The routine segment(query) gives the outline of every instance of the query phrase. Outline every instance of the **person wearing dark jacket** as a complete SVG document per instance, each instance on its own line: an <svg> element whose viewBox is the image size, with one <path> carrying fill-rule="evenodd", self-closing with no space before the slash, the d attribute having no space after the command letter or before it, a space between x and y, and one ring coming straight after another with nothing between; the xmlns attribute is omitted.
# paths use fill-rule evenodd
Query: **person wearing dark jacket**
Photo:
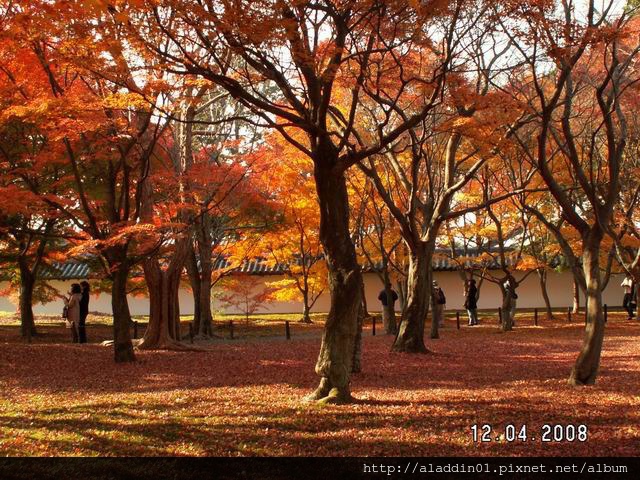
<svg viewBox="0 0 640 480"><path fill-rule="evenodd" d="M389 306L389 305L393 306L398 299L398 294L392 289L390 290L391 296L390 300L387 295L385 290L384 289L378 294L378 299L384 307Z"/></svg>
<svg viewBox="0 0 640 480"><path fill-rule="evenodd" d="M398 294L393 289L389 289L389 295L384 288L378 295L378 299L381 303L383 307L382 314L383 325L387 334L395 334L397 327L394 305L398 298Z"/></svg>
<svg viewBox="0 0 640 480"><path fill-rule="evenodd" d="M438 285L437 281L433 281L432 295L433 313L433 318L437 323L438 327L444 327L444 310L446 306L446 298L442 288Z"/></svg>
<svg viewBox="0 0 640 480"><path fill-rule="evenodd" d="M478 292L475 279L469 279L466 291L466 296L464 306L467 311L469 319L469 326L478 325L477 308L477 300Z"/></svg>
<svg viewBox="0 0 640 480"><path fill-rule="evenodd" d="M86 328L86 319L88 315L89 308L90 286L86 280L80 283L82 290L80 302L80 315L78 328L79 338L79 343L87 343Z"/></svg>

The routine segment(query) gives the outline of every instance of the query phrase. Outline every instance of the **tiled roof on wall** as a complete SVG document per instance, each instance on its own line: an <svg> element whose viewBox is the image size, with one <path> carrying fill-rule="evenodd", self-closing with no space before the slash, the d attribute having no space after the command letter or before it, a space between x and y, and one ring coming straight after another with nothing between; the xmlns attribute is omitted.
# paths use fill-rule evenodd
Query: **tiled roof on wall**
<svg viewBox="0 0 640 480"><path fill-rule="evenodd" d="M95 276L95 272L92 272L89 264L80 262L66 262L64 263L56 263L42 267L38 273L38 276L43 279L55 279L66 280L87 278L91 276Z"/></svg>
<svg viewBox="0 0 640 480"><path fill-rule="evenodd" d="M72 261L63 263L55 263L42 268L39 275L42 279L56 280L73 280L98 276L98 273L89 262ZM434 257L432 263L434 271L453 271L462 268L477 268L500 269L499 259L495 257L469 255L457 261L441 253L437 253ZM266 262L260 259L256 259L246 262L233 271L239 273L255 275L274 275L283 274L288 270L288 265L284 263L275 264ZM218 258L213 265L214 271L230 267L230 262L223 258ZM379 271L382 267L382 261L363 266L363 271L368 272ZM515 259L515 255L507 255L507 266L513 266ZM553 266L557 266L560 262L556 261Z"/></svg>

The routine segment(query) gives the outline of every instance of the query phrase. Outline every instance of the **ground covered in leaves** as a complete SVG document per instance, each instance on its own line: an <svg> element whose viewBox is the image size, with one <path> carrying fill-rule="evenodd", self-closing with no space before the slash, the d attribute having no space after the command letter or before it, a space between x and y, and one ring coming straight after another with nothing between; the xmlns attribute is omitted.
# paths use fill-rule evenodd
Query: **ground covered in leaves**
<svg viewBox="0 0 640 480"><path fill-rule="evenodd" d="M576 389L565 383L581 343L582 332L578 317L570 324L565 317L535 328L531 317L518 317L516 331L501 334L489 317L480 327L456 329L455 320L450 318L439 340L428 340L429 355L411 355L390 353L391 336L372 336L370 324L364 335L363 372L353 377L352 391L359 402L345 406L319 406L299 401L318 383L313 368L319 346L318 338L295 338L291 341L224 340L204 352L139 352L136 364L114 365L111 349L96 344L80 345L47 342L21 343L4 330L0 336L0 455L363 455L454 456L477 455L562 455L577 456L638 455L640 448L640 325L617 316L609 320L597 386ZM588 441L540 442L544 425L588 425ZM503 437L506 423L527 427L528 441L507 442ZM473 442L470 428L473 424L493 426L490 443Z"/></svg>

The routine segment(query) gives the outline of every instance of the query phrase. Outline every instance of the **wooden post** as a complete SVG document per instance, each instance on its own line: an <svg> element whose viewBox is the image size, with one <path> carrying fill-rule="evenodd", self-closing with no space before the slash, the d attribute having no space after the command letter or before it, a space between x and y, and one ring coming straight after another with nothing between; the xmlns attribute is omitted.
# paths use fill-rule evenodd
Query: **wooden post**
<svg viewBox="0 0 640 480"><path fill-rule="evenodd" d="M537 326L538 326L538 309L536 308L534 308L534 325Z"/></svg>
<svg viewBox="0 0 640 480"><path fill-rule="evenodd" d="M498 324L502 325L502 309L500 306L498 309Z"/></svg>
<svg viewBox="0 0 640 480"><path fill-rule="evenodd" d="M608 305L606 304L604 304L604 322L607 323L608 317Z"/></svg>
<svg viewBox="0 0 640 480"><path fill-rule="evenodd" d="M194 335L193 322L189 322L189 331L190 343L193 344Z"/></svg>
<svg viewBox="0 0 640 480"><path fill-rule="evenodd" d="M568 315L568 321L571 322L572 320L572 307L568 307L568 311L567 309Z"/></svg>
<svg viewBox="0 0 640 480"><path fill-rule="evenodd" d="M458 311L456 311L456 322L457 328L459 331L460 327L460 312Z"/></svg>
<svg viewBox="0 0 640 480"><path fill-rule="evenodd" d="M372 319L372 336L375 336L376 334L376 316L373 316Z"/></svg>
<svg viewBox="0 0 640 480"><path fill-rule="evenodd" d="M290 325L288 320L286 321L285 322L285 335L287 340L290 340L291 338L290 329Z"/></svg>
<svg viewBox="0 0 640 480"><path fill-rule="evenodd" d="M138 322L136 321L133 322L134 326L134 331L133 338L136 339L138 338Z"/></svg>
<svg viewBox="0 0 640 480"><path fill-rule="evenodd" d="M230 338L233 339L234 339L234 327L233 322L231 319L229 322Z"/></svg>

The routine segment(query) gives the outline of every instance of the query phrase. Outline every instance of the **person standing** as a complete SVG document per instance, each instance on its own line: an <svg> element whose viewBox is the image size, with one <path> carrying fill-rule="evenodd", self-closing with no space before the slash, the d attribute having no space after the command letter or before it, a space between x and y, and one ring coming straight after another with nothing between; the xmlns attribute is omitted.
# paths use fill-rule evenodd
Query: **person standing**
<svg viewBox="0 0 640 480"><path fill-rule="evenodd" d="M475 279L470 279L467 284L466 295L464 306L467 311L469 319L469 326L473 326L478 325L477 308L478 292Z"/></svg>
<svg viewBox="0 0 640 480"><path fill-rule="evenodd" d="M508 313L511 319L511 324L515 326L515 316L517 304L517 300L518 296L515 290L514 282L508 279L504 283L505 290L509 298L509 309Z"/></svg>
<svg viewBox="0 0 640 480"><path fill-rule="evenodd" d="M398 299L398 293L390 287L389 293L384 289L379 293L378 298L383 307L383 323L386 333L391 334L395 333L397 326L396 327L395 310L395 303Z"/></svg>
<svg viewBox="0 0 640 480"><path fill-rule="evenodd" d="M69 296L65 299L65 304L67 308L67 320L71 326L73 343L78 343L79 341L80 304L82 293L81 286L76 283L72 284L69 292Z"/></svg>
<svg viewBox="0 0 640 480"><path fill-rule="evenodd" d="M432 297L433 299L433 315L434 321L438 321L437 322L438 327L444 327L444 311L446 303L446 298L443 291L436 281L433 281Z"/></svg>
<svg viewBox="0 0 640 480"><path fill-rule="evenodd" d="M621 284L624 292L623 303L623 308L627 311L628 315L628 320L634 319L633 318L634 311L633 306L633 293L634 287L632 278L628 274Z"/></svg>
<svg viewBox="0 0 640 480"><path fill-rule="evenodd" d="M80 284L82 290L81 294L80 307L79 332L79 343L87 343L86 328L86 321L88 314L89 310L90 288L90 284L86 281L82 281Z"/></svg>

